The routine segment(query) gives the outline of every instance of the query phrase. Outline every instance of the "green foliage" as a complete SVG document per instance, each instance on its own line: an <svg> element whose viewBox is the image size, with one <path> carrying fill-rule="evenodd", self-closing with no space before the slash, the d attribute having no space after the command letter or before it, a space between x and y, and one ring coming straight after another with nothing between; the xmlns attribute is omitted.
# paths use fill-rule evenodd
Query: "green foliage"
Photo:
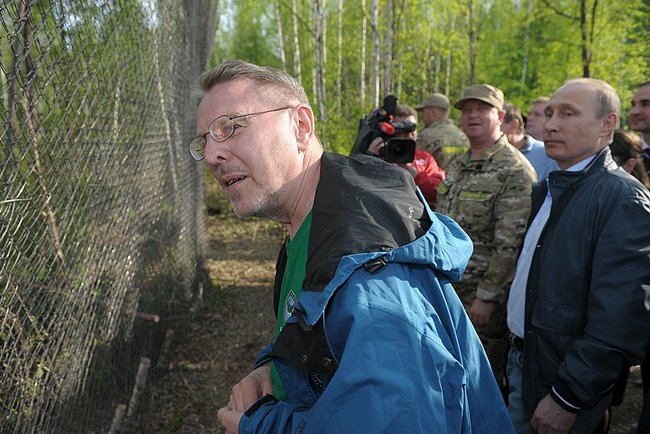
<svg viewBox="0 0 650 434"><path fill-rule="evenodd" d="M469 4L474 10L476 71L474 82L488 82L502 89L508 99L526 111L531 101L542 95L549 95L567 79L582 76L583 66L580 18L580 1L568 0L545 1L541 0L448 0L416 1L392 0L392 89L380 88L380 97L393 92L401 102L414 105L433 90L447 93L453 102L470 83ZM317 123L319 135L330 150L348 153L356 134L359 119L370 110L373 44L369 0L363 12L359 0L344 0L342 17L343 39L340 66L337 40L339 16L338 0L323 1L326 26L325 38L326 62L324 66L326 120ZM296 51L293 32L292 0L257 2L250 0L230 0L223 5L221 23L215 46L214 64L226 58L238 58L262 64L282 67L279 36L275 19L275 6L279 8L286 55L286 70L295 76L293 58L299 51L301 58L301 80L317 112L314 88L316 60L313 1L297 0L299 47ZM585 43L591 53L590 76L608 81L618 90L626 109L635 85L650 75L648 47L650 43L650 10L643 0L600 0L596 5L592 30L594 0L582 0L586 7L586 31L594 37ZM388 20L387 2L378 2L380 46L380 87L384 82ZM364 11L367 19L365 68L366 98L361 100L362 22ZM337 85L339 67L341 72L341 95ZM452 110L453 119L458 115Z"/></svg>
<svg viewBox="0 0 650 434"><path fill-rule="evenodd" d="M223 2L221 11L229 21L223 26L219 27L216 38L218 42L215 46L221 60L236 58L245 58L254 63L269 65L279 67L280 63L276 53L277 39L272 12L266 3L253 0L231 0Z"/></svg>

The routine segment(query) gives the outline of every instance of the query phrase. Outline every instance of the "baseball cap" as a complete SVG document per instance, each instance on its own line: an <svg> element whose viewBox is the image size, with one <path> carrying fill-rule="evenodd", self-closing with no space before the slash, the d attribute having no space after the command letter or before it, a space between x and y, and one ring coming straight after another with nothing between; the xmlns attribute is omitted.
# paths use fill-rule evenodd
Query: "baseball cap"
<svg viewBox="0 0 650 434"><path fill-rule="evenodd" d="M499 110L503 110L504 98L503 92L497 88L488 84L477 84L466 89L462 98L454 104L454 107L458 109L462 109L463 103L467 100L472 99L482 101L495 107Z"/></svg>
<svg viewBox="0 0 650 434"><path fill-rule="evenodd" d="M439 93L435 93L428 96L422 103L417 105L414 107L416 110L420 110L426 107L430 107L431 106L440 108L445 110L449 110L449 99L443 94Z"/></svg>

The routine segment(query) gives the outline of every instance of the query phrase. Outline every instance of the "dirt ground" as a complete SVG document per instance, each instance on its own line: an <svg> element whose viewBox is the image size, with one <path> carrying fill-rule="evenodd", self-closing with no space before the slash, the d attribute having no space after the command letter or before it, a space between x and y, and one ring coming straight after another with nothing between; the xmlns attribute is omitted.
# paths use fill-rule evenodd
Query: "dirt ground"
<svg viewBox="0 0 650 434"><path fill-rule="evenodd" d="M129 433L222 433L215 412L227 403L231 386L246 374L260 349L271 340L274 321L271 290L276 256L284 235L279 226L273 223L254 219L237 220L222 202L208 207L213 215L209 217L209 244L206 265L218 296L206 300L205 306L199 313L189 316L166 358L166 373L152 380L137 413L122 431ZM609 433L614 434L631 434L636 432L636 423L642 402L638 368L632 368L624 403L614 411Z"/></svg>

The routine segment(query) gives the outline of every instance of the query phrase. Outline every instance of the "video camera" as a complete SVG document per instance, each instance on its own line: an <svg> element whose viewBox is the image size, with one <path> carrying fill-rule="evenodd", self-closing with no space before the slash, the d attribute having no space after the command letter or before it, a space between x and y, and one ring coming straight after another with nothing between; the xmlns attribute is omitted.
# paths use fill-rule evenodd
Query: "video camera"
<svg viewBox="0 0 650 434"><path fill-rule="evenodd" d="M393 95L389 95L384 98L382 107L375 110L360 120L359 130L352 150L351 155L359 153L367 154L368 147L375 138L380 137L384 140L385 145L380 151L379 157L390 163L405 164L413 161L415 154L415 142L409 138L394 137L396 134L409 133L416 129L416 124L411 122L394 122L393 120L397 105L397 98Z"/></svg>

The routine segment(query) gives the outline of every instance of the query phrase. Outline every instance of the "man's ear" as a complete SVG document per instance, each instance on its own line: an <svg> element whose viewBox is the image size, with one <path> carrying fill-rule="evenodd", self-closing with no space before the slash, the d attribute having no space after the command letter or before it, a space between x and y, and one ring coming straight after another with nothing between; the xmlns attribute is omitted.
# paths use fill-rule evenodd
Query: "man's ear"
<svg viewBox="0 0 650 434"><path fill-rule="evenodd" d="M315 134L315 124L313 111L308 105L301 105L296 110L294 117L296 124L296 137L299 148L302 151L306 150L309 143Z"/></svg>
<svg viewBox="0 0 650 434"><path fill-rule="evenodd" d="M516 122L515 131L516 132L517 132L521 129L523 129L525 128L525 124L519 121L521 120L517 119L512 119Z"/></svg>
<svg viewBox="0 0 650 434"><path fill-rule="evenodd" d="M601 129L601 137L608 138L612 137L614 131L618 126L618 122L619 116L615 113L610 113L603 119L603 123Z"/></svg>
<svg viewBox="0 0 650 434"><path fill-rule="evenodd" d="M498 115L499 125L503 124L505 116L505 111L497 109L498 113Z"/></svg>

